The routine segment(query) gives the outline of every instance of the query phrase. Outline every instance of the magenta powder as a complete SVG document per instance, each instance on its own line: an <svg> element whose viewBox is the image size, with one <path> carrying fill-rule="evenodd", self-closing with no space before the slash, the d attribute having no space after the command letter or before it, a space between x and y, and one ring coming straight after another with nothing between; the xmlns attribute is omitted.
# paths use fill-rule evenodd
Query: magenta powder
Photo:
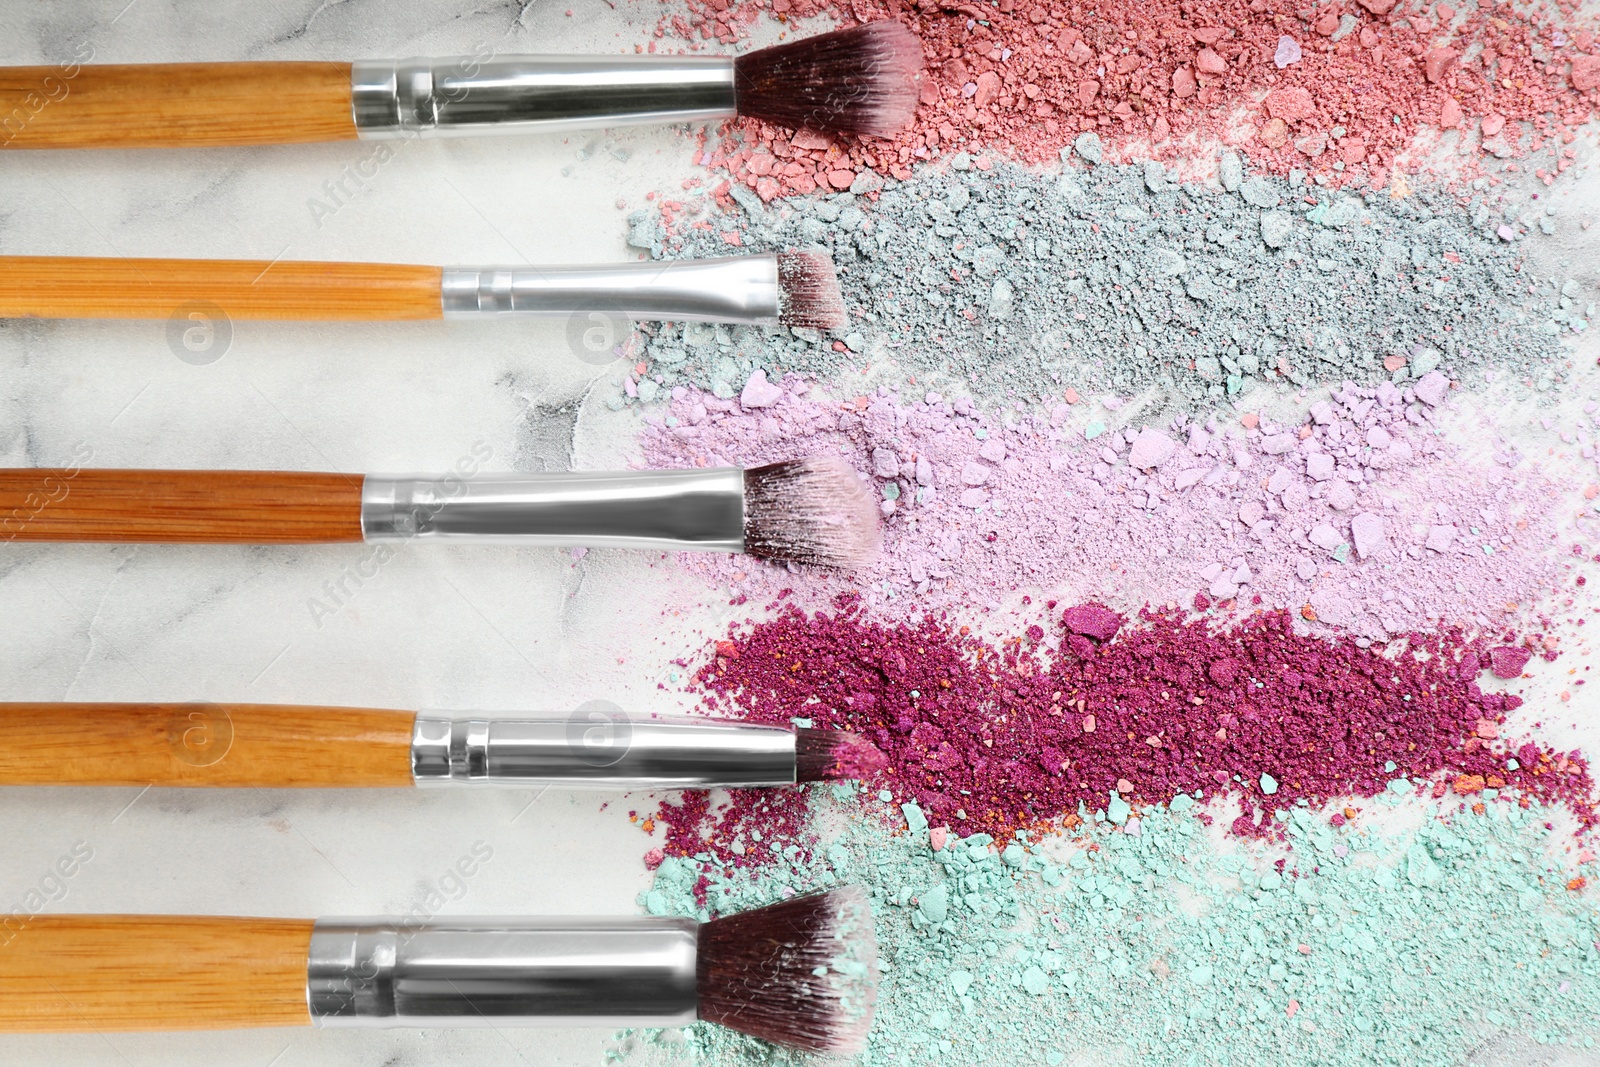
<svg viewBox="0 0 1600 1067"><path fill-rule="evenodd" d="M732 635L696 677L713 708L771 724L803 717L822 727L857 731L881 748L891 765L884 780L899 801L916 801L934 826L999 835L1107 809L1114 794L1136 809L1184 794L1240 796L1247 818L1236 829L1269 828L1262 815L1297 802L1377 795L1398 777L1433 782L1469 797L1485 788L1515 787L1527 795L1570 803L1588 826L1592 783L1585 762L1575 753L1555 753L1530 743L1518 747L1500 736L1504 717L1521 699L1482 691L1476 681L1487 652L1452 629L1362 647L1350 636L1326 639L1296 633L1287 612L1258 613L1228 628L1175 612L1149 611L1119 628L1107 609L1070 608L1059 648L1022 636L995 645L932 617L916 622L873 622L847 594L834 612L808 615L793 607Z"/></svg>

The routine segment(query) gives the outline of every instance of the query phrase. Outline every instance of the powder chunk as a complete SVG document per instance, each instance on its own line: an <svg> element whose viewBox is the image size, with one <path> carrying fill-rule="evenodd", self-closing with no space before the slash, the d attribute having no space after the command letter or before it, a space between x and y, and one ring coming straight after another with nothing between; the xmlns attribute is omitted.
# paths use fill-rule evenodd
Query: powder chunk
<svg viewBox="0 0 1600 1067"><path fill-rule="evenodd" d="M1069 631L1101 641L1110 640L1123 625L1123 617L1105 606L1093 603L1070 607L1063 613L1062 621Z"/></svg>
<svg viewBox="0 0 1600 1067"><path fill-rule="evenodd" d="M1443 375L1436 371L1431 371L1420 379L1413 388L1416 396L1430 406L1437 406L1443 399L1449 388L1449 380Z"/></svg>
<svg viewBox="0 0 1600 1067"><path fill-rule="evenodd" d="M1489 651L1491 670L1496 676L1505 679L1511 679L1519 677L1532 656L1531 650L1520 646L1497 646Z"/></svg>
<svg viewBox="0 0 1600 1067"><path fill-rule="evenodd" d="M961 476L963 484L970 486L980 486L987 482L991 470L980 462L973 461L964 465Z"/></svg>
<svg viewBox="0 0 1600 1067"><path fill-rule="evenodd" d="M1279 211L1270 211L1262 214L1259 225L1262 241L1270 248L1281 248L1288 243L1293 231L1293 223L1289 214Z"/></svg>
<svg viewBox="0 0 1600 1067"><path fill-rule="evenodd" d="M769 382L765 370L757 369L751 375L740 394L740 402L743 407L757 409L770 407L778 402L785 393L780 386Z"/></svg>
<svg viewBox="0 0 1600 1067"><path fill-rule="evenodd" d="M1243 179L1244 172L1242 159L1237 152L1230 150L1224 150L1220 157L1218 174L1219 182L1225 191L1232 192L1237 191Z"/></svg>
<svg viewBox="0 0 1600 1067"><path fill-rule="evenodd" d="M1431 83L1438 83L1454 63L1458 55L1455 49L1445 47L1436 47L1426 51L1423 56L1424 72L1427 81Z"/></svg>
<svg viewBox="0 0 1600 1067"><path fill-rule="evenodd" d="M1092 132L1085 132L1078 135L1074 143L1074 151L1082 158L1092 164L1098 164L1102 161L1103 155L1102 143L1098 135Z"/></svg>
<svg viewBox="0 0 1600 1067"><path fill-rule="evenodd" d="M1335 468L1335 462L1332 457L1321 453L1312 453L1306 457L1307 475L1317 481L1325 481L1333 476Z"/></svg>
<svg viewBox="0 0 1600 1067"><path fill-rule="evenodd" d="M1457 535L1457 528L1452 525L1433 525L1428 532L1424 546L1431 551L1442 553L1450 547Z"/></svg>
<svg viewBox="0 0 1600 1067"><path fill-rule="evenodd" d="M1319 524L1310 530L1307 536L1314 545L1330 551L1344 543L1343 538L1334 527L1328 524Z"/></svg>
<svg viewBox="0 0 1600 1067"><path fill-rule="evenodd" d="M1371 513L1363 512L1355 515L1351 521L1352 536L1357 554L1365 560L1385 544L1384 524L1381 517Z"/></svg>
<svg viewBox="0 0 1600 1067"><path fill-rule="evenodd" d="M899 460L893 449L882 447L874 448L872 454L873 472L877 477L889 479L898 477L900 470Z"/></svg>
<svg viewBox="0 0 1600 1067"><path fill-rule="evenodd" d="M927 920L934 923L943 922L949 915L949 890L942 884L933 887L920 895L918 901L919 909Z"/></svg>
<svg viewBox="0 0 1600 1067"><path fill-rule="evenodd" d="M1570 83L1575 90L1586 91L1600 89L1600 55L1574 55L1571 60Z"/></svg>
<svg viewBox="0 0 1600 1067"><path fill-rule="evenodd" d="M1282 69L1301 61L1303 54L1301 46L1294 38L1285 35L1279 37L1274 54L1274 63L1277 68Z"/></svg>
<svg viewBox="0 0 1600 1067"><path fill-rule="evenodd" d="M1298 121L1312 118L1315 114L1315 102L1307 89L1296 87L1286 87L1273 90L1267 94L1264 102L1269 115L1287 121Z"/></svg>
<svg viewBox="0 0 1600 1067"><path fill-rule="evenodd" d="M1176 451L1176 442L1160 431L1150 428L1145 428L1139 432L1132 444L1129 455L1130 464L1140 469L1149 470L1166 462Z"/></svg>
<svg viewBox="0 0 1600 1067"><path fill-rule="evenodd" d="M1261 446L1262 451L1269 455L1280 455L1293 450L1298 442L1294 434L1282 433L1267 436L1262 439Z"/></svg>
<svg viewBox="0 0 1600 1067"><path fill-rule="evenodd" d="M1260 776L1259 783L1261 792L1266 795L1273 795L1277 793L1278 789L1278 782L1269 774L1264 773Z"/></svg>

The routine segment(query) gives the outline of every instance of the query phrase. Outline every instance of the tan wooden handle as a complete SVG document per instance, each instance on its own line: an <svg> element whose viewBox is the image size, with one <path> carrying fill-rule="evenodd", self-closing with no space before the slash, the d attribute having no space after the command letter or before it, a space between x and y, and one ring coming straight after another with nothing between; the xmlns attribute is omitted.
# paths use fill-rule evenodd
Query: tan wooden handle
<svg viewBox="0 0 1600 1067"><path fill-rule="evenodd" d="M325 473L87 469L0 469L0 541L49 542L307 544L361 542L361 476Z"/></svg>
<svg viewBox="0 0 1600 1067"><path fill-rule="evenodd" d="M442 267L334 262L46 257L0 257L0 317L168 319L172 317L202 319L362 321L442 319L441 287Z"/></svg>
<svg viewBox="0 0 1600 1067"><path fill-rule="evenodd" d="M324 62L255 62L247 63L163 64L0 68L0 132L0 148L114 148L263 145L351 140L357 137L352 110L351 64Z"/></svg>
<svg viewBox="0 0 1600 1067"><path fill-rule="evenodd" d="M415 713L407 711L257 704L0 703L0 786L76 785L85 786L242 787L400 787L414 785L410 752Z"/></svg>
<svg viewBox="0 0 1600 1067"><path fill-rule="evenodd" d="M313 924L312 920L116 915L27 915L19 912L0 925L0 1032L79 1032L117 1030L190 1030L311 1025L307 996L307 963Z"/></svg>

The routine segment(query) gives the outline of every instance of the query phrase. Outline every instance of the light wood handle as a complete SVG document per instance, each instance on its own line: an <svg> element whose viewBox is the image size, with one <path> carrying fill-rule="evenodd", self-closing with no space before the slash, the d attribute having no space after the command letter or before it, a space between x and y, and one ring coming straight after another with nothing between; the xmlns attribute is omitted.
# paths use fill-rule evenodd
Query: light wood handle
<svg viewBox="0 0 1600 1067"><path fill-rule="evenodd" d="M241 320L393 321L442 319L442 267L336 262L42 257L0 257L0 317L167 319L195 314Z"/></svg>
<svg viewBox="0 0 1600 1067"><path fill-rule="evenodd" d="M254 704L0 703L0 786L75 785L83 786L242 787L400 787L413 785L410 748L416 714L406 711Z"/></svg>
<svg viewBox="0 0 1600 1067"><path fill-rule="evenodd" d="M266 145L351 140L357 136L352 109L351 64L322 62L254 62L244 63L162 64L0 68L0 148L123 148Z"/></svg>
<svg viewBox="0 0 1600 1067"><path fill-rule="evenodd" d="M115 915L22 915L7 918L0 929L0 1032L60 1032L221 1029L251 1027L308 1026L311 1022L307 1001L307 963L313 924L311 920Z"/></svg>
<svg viewBox="0 0 1600 1067"><path fill-rule="evenodd" d="M362 541L360 475L248 471L66 469L0 469L0 541L54 542L305 544Z"/></svg>

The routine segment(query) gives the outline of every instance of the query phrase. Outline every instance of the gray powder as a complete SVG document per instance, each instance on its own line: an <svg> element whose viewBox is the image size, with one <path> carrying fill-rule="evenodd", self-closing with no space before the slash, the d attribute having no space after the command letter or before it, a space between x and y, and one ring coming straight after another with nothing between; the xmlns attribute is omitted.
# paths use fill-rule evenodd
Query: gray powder
<svg viewBox="0 0 1600 1067"><path fill-rule="evenodd" d="M1522 271L1521 232L1508 241L1502 217L1462 209L1446 195L1356 196L1243 172L1227 159L1220 185L1181 184L1155 166L1085 166L1078 158L1057 176L999 163L990 171L925 169L909 182L885 181L878 201L848 193L765 204L737 186L731 212L702 204L703 229L681 214L668 232L652 210L633 214L630 241L660 259L726 255L725 232L739 231L744 248L824 248L838 264L852 324L836 338L809 331L674 325L651 327L645 343L650 372L640 391L647 400L664 387L689 382L731 397L757 368L774 380L786 370L819 375L892 362L920 383L955 385L980 395L1051 402L1066 388L1128 395L1156 388L1174 409L1202 409L1263 383L1406 382L1437 368L1453 378L1485 372L1547 390L1563 374L1561 334L1587 328L1562 295L1563 280L1539 283ZM1405 357L1406 365L1387 371L1385 357Z"/></svg>

